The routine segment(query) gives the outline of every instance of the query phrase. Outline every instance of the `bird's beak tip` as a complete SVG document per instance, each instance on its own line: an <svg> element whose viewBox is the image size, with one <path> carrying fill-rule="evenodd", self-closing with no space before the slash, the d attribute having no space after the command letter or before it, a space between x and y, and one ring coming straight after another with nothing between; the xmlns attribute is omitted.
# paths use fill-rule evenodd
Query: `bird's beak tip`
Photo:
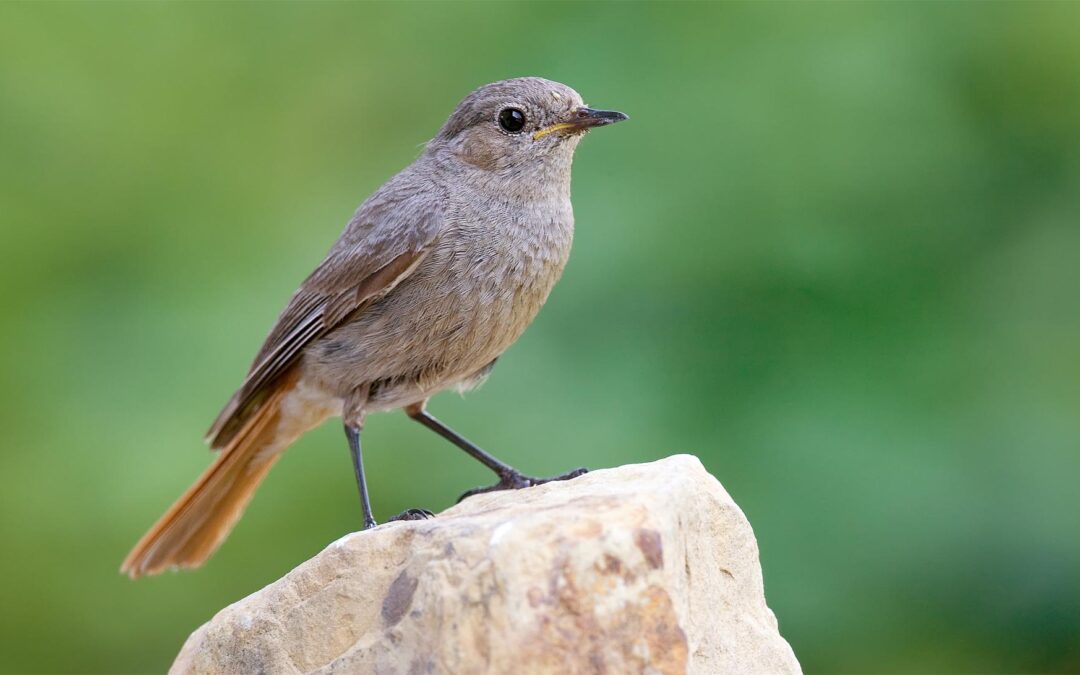
<svg viewBox="0 0 1080 675"><path fill-rule="evenodd" d="M581 107L576 112L576 117L588 127L607 125L630 119L628 115L622 112L611 110L601 110L585 107Z"/></svg>

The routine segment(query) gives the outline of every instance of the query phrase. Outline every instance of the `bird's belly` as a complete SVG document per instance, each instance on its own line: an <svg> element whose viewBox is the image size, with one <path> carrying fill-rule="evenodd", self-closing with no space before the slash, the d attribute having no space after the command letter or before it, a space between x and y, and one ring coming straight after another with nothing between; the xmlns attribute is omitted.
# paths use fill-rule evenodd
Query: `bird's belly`
<svg viewBox="0 0 1080 675"><path fill-rule="evenodd" d="M565 254L538 258L521 255L504 255L486 259L478 252L464 257L459 250L434 250L412 275L400 283L394 290L315 343L305 356L305 371L344 396L358 386L371 386L369 410L392 409L422 401L440 390L469 383L519 337L538 312L561 273L566 258Z"/></svg>

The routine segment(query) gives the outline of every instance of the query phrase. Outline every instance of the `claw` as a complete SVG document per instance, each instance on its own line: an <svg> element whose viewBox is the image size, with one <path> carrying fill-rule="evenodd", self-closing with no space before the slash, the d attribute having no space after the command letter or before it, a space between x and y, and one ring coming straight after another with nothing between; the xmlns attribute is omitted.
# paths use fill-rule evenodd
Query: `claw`
<svg viewBox="0 0 1080 675"><path fill-rule="evenodd" d="M543 484L556 481L569 480L580 476L588 472L587 468L582 467L560 475L546 478L529 477L517 472L508 473L502 476L496 484L490 486L471 489L462 494L457 501L459 503L469 497L489 492L505 490L514 490Z"/></svg>
<svg viewBox="0 0 1080 675"><path fill-rule="evenodd" d="M435 517L431 511L424 509L412 508L404 511L390 518L389 521L409 521L430 519Z"/></svg>

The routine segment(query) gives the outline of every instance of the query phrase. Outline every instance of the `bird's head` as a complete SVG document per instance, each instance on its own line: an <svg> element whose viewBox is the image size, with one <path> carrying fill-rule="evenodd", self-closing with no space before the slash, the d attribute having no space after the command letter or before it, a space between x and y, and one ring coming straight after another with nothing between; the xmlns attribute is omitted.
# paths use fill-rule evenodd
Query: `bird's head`
<svg viewBox="0 0 1080 675"><path fill-rule="evenodd" d="M567 171L577 144L588 130L628 119L627 115L620 112L593 109L585 105L580 95L573 89L561 83L535 77L526 77L500 81L483 86L469 94L457 107L433 142L446 149L468 164L486 171L528 172L529 168L564 164Z"/></svg>

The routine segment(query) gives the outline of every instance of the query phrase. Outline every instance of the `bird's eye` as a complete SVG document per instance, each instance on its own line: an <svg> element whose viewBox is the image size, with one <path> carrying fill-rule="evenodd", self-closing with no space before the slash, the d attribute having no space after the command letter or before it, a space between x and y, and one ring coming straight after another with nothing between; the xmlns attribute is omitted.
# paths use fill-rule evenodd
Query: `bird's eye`
<svg viewBox="0 0 1080 675"><path fill-rule="evenodd" d="M510 133L519 133L524 127L526 122L524 113L520 109L514 108L505 108L499 113L498 118L499 125L506 131Z"/></svg>

